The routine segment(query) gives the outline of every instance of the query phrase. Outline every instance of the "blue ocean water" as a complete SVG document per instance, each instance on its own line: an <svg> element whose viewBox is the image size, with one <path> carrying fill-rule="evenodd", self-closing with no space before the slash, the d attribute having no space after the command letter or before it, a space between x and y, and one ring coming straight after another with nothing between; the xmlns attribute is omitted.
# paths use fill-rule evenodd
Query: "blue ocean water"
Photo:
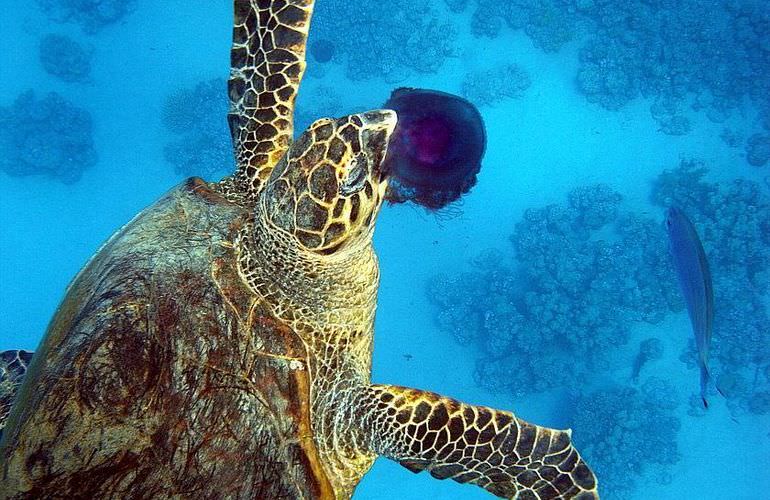
<svg viewBox="0 0 770 500"><path fill-rule="evenodd" d="M536 424L573 428L574 441L598 474L604 499L703 498L760 499L770 491L770 137L770 9L764 1L582 0L318 0L311 33L309 65L297 103L297 130L318 118L378 108L396 86L433 88L462 95L478 105L487 125L488 147L477 186L456 206L436 214L408 204L384 208L375 237L382 275L376 327L374 381L432 390L469 402L509 410ZM231 163L225 119L232 7L228 1L107 1L41 0L15 3L0 16L0 228L0 349L35 349L70 280L109 235L186 176L199 174L210 180L228 173ZM711 265L717 306L710 366L725 399L712 390L709 410L702 411L691 329L668 257L662 224L664 207L678 203L697 225ZM413 473L381 458L356 490L355 499L490 498L482 490Z"/></svg>

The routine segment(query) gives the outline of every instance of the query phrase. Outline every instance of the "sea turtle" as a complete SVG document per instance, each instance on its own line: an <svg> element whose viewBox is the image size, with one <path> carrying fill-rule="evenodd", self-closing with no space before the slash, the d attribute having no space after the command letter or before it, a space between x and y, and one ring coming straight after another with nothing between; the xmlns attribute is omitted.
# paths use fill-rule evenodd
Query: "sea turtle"
<svg viewBox="0 0 770 500"><path fill-rule="evenodd" d="M237 172L217 184L193 177L175 188L113 235L73 280L18 390L0 442L0 497L113 498L348 498L379 454L397 461L413 472L427 470L435 477L476 484L499 496L513 498L597 498L596 479L572 445L569 432L531 425L508 412L466 404L427 391L370 383L373 329L379 270L370 239L389 180L382 166L398 119L392 110L377 110L313 123L295 142L291 142L293 104L303 71L312 0L236 0L229 94L232 106L229 121L236 150Z"/></svg>
<svg viewBox="0 0 770 500"><path fill-rule="evenodd" d="M14 397L26 371L33 354L32 352L23 350L7 350L0 353L0 437L2 436L3 424L6 419L12 405Z"/></svg>

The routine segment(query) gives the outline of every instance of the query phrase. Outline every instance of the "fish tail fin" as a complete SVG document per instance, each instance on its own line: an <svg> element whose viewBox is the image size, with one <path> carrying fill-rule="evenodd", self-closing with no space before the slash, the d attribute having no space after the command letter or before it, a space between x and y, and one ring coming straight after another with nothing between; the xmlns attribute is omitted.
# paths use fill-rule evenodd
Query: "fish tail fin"
<svg viewBox="0 0 770 500"><path fill-rule="evenodd" d="M710 379L710 375L708 370L705 364L701 363L700 370L700 395L705 409L708 409L708 402L706 398L708 385Z"/></svg>

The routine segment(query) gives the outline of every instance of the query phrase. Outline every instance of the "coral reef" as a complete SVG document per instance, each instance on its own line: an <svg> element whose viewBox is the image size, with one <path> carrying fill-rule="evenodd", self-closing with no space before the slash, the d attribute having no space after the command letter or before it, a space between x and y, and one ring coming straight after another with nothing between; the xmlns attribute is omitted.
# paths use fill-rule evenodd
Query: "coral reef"
<svg viewBox="0 0 770 500"><path fill-rule="evenodd" d="M450 11L456 13L462 12L466 8L470 2L470 0L445 0L445 2Z"/></svg>
<svg viewBox="0 0 770 500"><path fill-rule="evenodd" d="M594 26L592 30L595 42L591 50L599 50L603 56L602 45L614 45L616 49L610 56L610 63L618 66L627 77L625 95L682 100L689 94L707 94L712 117L716 119L738 104L743 96L761 96L768 83L759 83L754 76L758 64L767 64L768 53L758 45L766 36L764 29L767 12L759 1L706 3L695 0L658 0L651 2L644 0L634 0L629 2L577 1L574 6L578 14L587 18Z"/></svg>
<svg viewBox="0 0 770 500"><path fill-rule="evenodd" d="M309 44L308 51L315 61L321 63L326 63L332 60L336 51L336 46L332 41L325 39L321 39L317 40L311 40Z"/></svg>
<svg viewBox="0 0 770 500"><path fill-rule="evenodd" d="M665 484L668 479L668 469L680 459L677 443L677 437L681 424L675 415L678 399L674 388L664 379L651 377L644 382L641 390L619 385L614 385L591 392L580 393L575 399L571 425L575 438L588 462L601 480L602 498L624 498L635 486L636 479L642 474L655 476Z"/></svg>
<svg viewBox="0 0 770 500"><path fill-rule="evenodd" d="M488 252L476 259L473 270L454 276L439 276L428 288L429 297L436 306L438 326L465 344L475 343L482 349L475 376L479 384L491 390L519 394L542 391L556 386L573 387L581 385L588 376L604 369L615 348L625 344L633 321L660 322L669 310L681 310L683 306L668 258L663 229L654 220L622 211L622 197L606 185L599 184L575 188L568 196L568 203L527 210L511 236L517 261L506 264L505 255L490 256Z"/></svg>
<svg viewBox="0 0 770 500"><path fill-rule="evenodd" d="M227 126L226 118L229 104L227 100L226 83L222 78L198 83L194 87L180 89L167 96L162 109L162 121L168 130L178 138L167 143L164 149L164 157L174 166L177 173L186 176L200 176L210 180L232 171L234 162L230 135Z"/></svg>
<svg viewBox="0 0 770 500"><path fill-rule="evenodd" d="M86 80L91 70L91 53L70 37L54 34L49 34L42 38L40 45L40 61L46 72L68 82L81 82Z"/></svg>
<svg viewBox="0 0 770 500"><path fill-rule="evenodd" d="M57 22L70 22L79 24L86 33L95 34L108 25L118 22L134 10L136 0L37 0L41 10L51 19Z"/></svg>
<svg viewBox="0 0 770 500"><path fill-rule="evenodd" d="M496 16L490 16L486 10L479 8L474 11L471 20L471 31L474 36L481 38L496 38L499 34L503 27L503 19Z"/></svg>
<svg viewBox="0 0 770 500"><path fill-rule="evenodd" d="M476 104L482 106L492 106L510 98L520 98L531 85L531 81L527 72L517 64L507 64L494 68L468 73L462 83L461 92L464 97Z"/></svg>
<svg viewBox="0 0 770 500"><path fill-rule="evenodd" d="M664 171L655 181L651 199L660 206L677 205L688 214L699 232L710 264L715 296L715 313L711 352L711 370L734 412L745 411L758 392L770 389L770 384L755 375L770 363L770 313L767 306L767 295L770 290L770 198L758 183L741 179L716 184L704 180L709 169L701 162L685 159L677 168ZM691 339L689 349L682 357L693 370L696 365L695 342ZM755 383L744 383L740 380L755 380Z"/></svg>
<svg viewBox="0 0 770 500"><path fill-rule="evenodd" d="M562 0L509 0L502 2L495 0L476 0L471 17L471 33L477 37L495 38L500 34L504 23L513 29L523 29L537 47L546 52L556 52L566 43L572 40L575 35L574 24L574 15L565 8ZM465 9L469 1L445 0L451 11L457 12Z"/></svg>
<svg viewBox="0 0 770 500"><path fill-rule="evenodd" d="M754 393L748 403L748 408L749 412L755 414L760 415L764 415L770 413L770 391L762 391Z"/></svg>
<svg viewBox="0 0 770 500"><path fill-rule="evenodd" d="M565 203L527 210L512 235L517 258L510 261L504 251L485 251L474 260L472 268L456 275L436 276L427 291L436 308L438 326L464 344L474 346L479 353L475 376L478 384L489 390L520 395L560 387L578 394L570 424L581 443L587 460L596 470L607 498L622 498L642 475L670 481L670 466L678 461L677 438L680 422L674 415L679 399L669 382L655 377L646 378L640 389L618 385L597 390L589 389L609 367L607 361L626 340L633 321L660 322L668 311L683 311L680 293L674 280L664 234L659 222L625 210L620 195L603 184L579 187L570 192ZM678 168L662 172L653 185L652 200L663 207L674 203L691 215L703 239L712 269L717 304L712 351L712 371L732 413L770 414L770 335L766 296L770 288L770 199L758 184L740 179L718 185L705 182L706 166L696 161L684 161ZM663 356L663 344L655 337L642 340L631 371L633 380L650 372L644 365ZM694 381L689 414L695 416L705 414ZM696 366L694 340L682 357L693 370ZM679 333L691 339L689 330Z"/></svg>
<svg viewBox="0 0 770 500"><path fill-rule="evenodd" d="M743 142L743 135L739 131L726 127L721 131L720 137L723 141L728 147L735 148L739 147Z"/></svg>
<svg viewBox="0 0 770 500"><path fill-rule="evenodd" d="M21 94L10 107L0 107L0 168L11 176L46 175L67 184L73 183L80 179L84 170L94 165L97 161L97 155L94 149L92 135L93 129L91 116L89 112L72 104L57 93L53 92L40 99L36 97L33 91L29 90Z"/></svg>
<svg viewBox="0 0 770 500"><path fill-rule="evenodd" d="M639 95L634 83L634 75L628 71L626 48L617 42L612 41L608 42L598 38L588 40L580 51L580 66L576 79L578 88L584 95L589 102L597 104L609 110L617 110Z"/></svg>
<svg viewBox="0 0 770 500"><path fill-rule="evenodd" d="M764 127L770 127L770 79L756 77L766 73L770 62L770 15L765 2L758 0L732 0L721 2L703 2L699 0L633 0L618 2L603 0L476 0L472 1L445 0L452 10L461 10L472 2L471 29L474 35L493 38L500 34L502 20L512 29L523 30L536 46L547 52L556 52L572 39L581 39L580 64L576 77L577 87L587 100L610 110L616 110L640 96L656 101L654 115L661 124L661 132L681 135L690 128L683 113L670 111L684 106L690 97L695 99L694 108L701 110L713 121L721 123L749 96L764 118Z"/></svg>
<svg viewBox="0 0 770 500"><path fill-rule="evenodd" d="M556 52L565 44L573 39L573 23L570 15L558 6L559 0L536 0L528 2L528 11L527 22L523 30L532 40L535 46L546 52Z"/></svg>
<svg viewBox="0 0 770 500"><path fill-rule="evenodd" d="M319 2L315 9L312 37L316 39L327 39L335 41L337 52L346 63L346 74L351 80L358 81L373 78L384 78L391 82L400 80L411 71L422 73L434 73L452 53L455 39L455 31L447 17L439 13L429 0L391 0L383 2L368 2L364 0L330 0L326 2Z"/></svg>
<svg viewBox="0 0 770 500"><path fill-rule="evenodd" d="M748 163L754 166L760 167L766 165L770 159L770 135L758 134L754 134L748 139L746 147L746 158Z"/></svg>
<svg viewBox="0 0 770 500"><path fill-rule="evenodd" d="M455 276L438 276L427 290L438 310L437 319L440 328L453 334L462 344L476 344L481 352L476 375L479 384L491 390L518 393L542 391L556 386L575 387L606 367L605 356L611 356L614 347L625 343L630 321L660 322L669 310L683 310L671 267L664 235L657 222L622 210L620 196L605 185L577 187L568 195L568 203L529 210L512 235L518 262L507 263L502 252L486 252L474 261L474 269ZM713 351L720 371L724 365L735 372L752 372L770 363L770 340L765 326L769 320L758 292L765 293L770 285L767 268L770 257L770 207L756 184L738 180L723 188L701 181L706 168L695 162L685 162L679 170L663 172L655 185L654 200L686 207L702 206L714 211L714 225L701 226L714 271L718 309ZM756 413L763 411L768 382L742 383L750 373L727 379L726 371L719 379L720 388L736 403L732 406ZM644 364L661 356L663 346L657 338L642 341L634 370L636 376ZM694 362L694 349L686 356Z"/></svg>
<svg viewBox="0 0 770 500"><path fill-rule="evenodd" d="M650 111L652 116L659 125L659 130L668 135L673 135L677 136L689 133L692 127L690 121L683 113L682 106L680 102L668 96L662 98L656 99L650 107Z"/></svg>

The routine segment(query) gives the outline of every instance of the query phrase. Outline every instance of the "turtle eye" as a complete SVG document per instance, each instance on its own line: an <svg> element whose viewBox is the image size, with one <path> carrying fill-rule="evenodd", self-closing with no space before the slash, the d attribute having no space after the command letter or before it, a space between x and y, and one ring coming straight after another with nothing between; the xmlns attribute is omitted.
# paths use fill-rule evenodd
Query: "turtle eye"
<svg viewBox="0 0 770 500"><path fill-rule="evenodd" d="M351 160L351 162L347 179L340 184L339 193L344 196L349 196L358 192L365 187L368 168L368 163L365 155L359 154Z"/></svg>

